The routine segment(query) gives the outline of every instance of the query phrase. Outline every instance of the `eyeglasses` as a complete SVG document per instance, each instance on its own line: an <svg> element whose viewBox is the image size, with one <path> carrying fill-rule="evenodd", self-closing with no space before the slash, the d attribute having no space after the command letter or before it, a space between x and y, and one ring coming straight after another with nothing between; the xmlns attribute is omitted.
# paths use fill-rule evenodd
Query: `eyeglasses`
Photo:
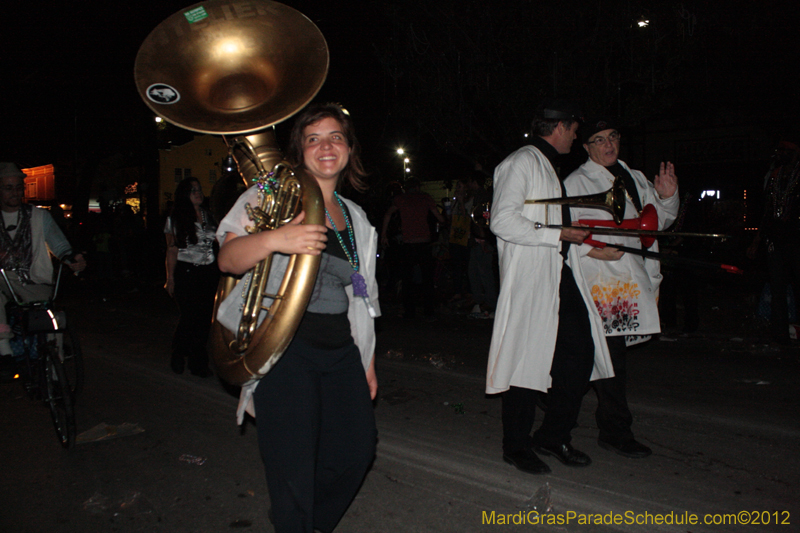
<svg viewBox="0 0 800 533"><path fill-rule="evenodd" d="M190 193L202 193L202 189L200 188L192 188L191 190L190 188Z"/></svg>
<svg viewBox="0 0 800 533"><path fill-rule="evenodd" d="M24 191L25 189L25 185L23 184L20 184L16 185L7 185L0 188L0 190L4 191L5 192Z"/></svg>
<svg viewBox="0 0 800 533"><path fill-rule="evenodd" d="M593 144L599 146L605 144L607 140L613 143L619 141L622 135L618 131L614 131L609 134L607 138L605 137L597 137L593 140L587 142L587 144Z"/></svg>

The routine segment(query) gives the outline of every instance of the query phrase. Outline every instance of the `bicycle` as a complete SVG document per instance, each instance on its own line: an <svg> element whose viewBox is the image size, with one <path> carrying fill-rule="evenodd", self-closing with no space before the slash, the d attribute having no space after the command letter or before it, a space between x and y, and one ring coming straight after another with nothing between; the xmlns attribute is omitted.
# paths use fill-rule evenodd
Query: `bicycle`
<svg viewBox="0 0 800 533"><path fill-rule="evenodd" d="M84 372L82 354L74 332L67 328L66 313L62 310L56 310L53 305L60 283L63 262L59 267L53 294L49 299L43 301L23 302L10 282L6 270L0 269L0 274L8 287L14 301L7 303L7 316L14 335L11 341L12 351L17 365L14 379L20 379L27 394L32 400L42 400L48 405L60 444L68 450L75 446L76 428L74 407L75 395L83 388Z"/></svg>

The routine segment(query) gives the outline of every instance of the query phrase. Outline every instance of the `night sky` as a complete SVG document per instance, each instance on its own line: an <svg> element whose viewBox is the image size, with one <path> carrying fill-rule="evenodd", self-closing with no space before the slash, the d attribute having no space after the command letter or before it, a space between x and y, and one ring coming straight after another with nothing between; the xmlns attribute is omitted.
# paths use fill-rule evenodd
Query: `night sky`
<svg viewBox="0 0 800 533"><path fill-rule="evenodd" d="M105 154L122 143L128 142L152 126L152 113L144 104L134 88L133 70L136 53L146 37L163 19L192 4L173 0L151 3L102 2L95 0L48 3L49 9L23 7L3 8L6 29L2 33L3 52L2 57L2 160L14 160L24 167L39 165L70 157L82 157L88 153ZM331 58L330 74L317 99L340 101L357 116L364 114L362 107L380 108L380 68L364 44L365 32L354 33L342 25L343 13L330 14L331 8L311 9L315 2L286 2L314 20L328 40ZM342 74L362 70L351 79Z"/></svg>
<svg viewBox="0 0 800 533"><path fill-rule="evenodd" d="M143 3L86 0L67 2L23 3L3 8L2 57L2 149L0 160L14 160L24 167L50 163L66 165L90 158L102 158L117 151L136 160L152 146L152 115L135 90L132 71L136 54L144 39L163 19L192 4L173 0ZM319 26L329 45L331 60L328 78L317 99L340 102L352 112L369 167L376 169L396 164L391 155L398 144L414 140L419 157L442 163L450 157L434 139L436 127L426 123L430 113L413 101L429 82L417 72L418 80L412 79L413 57L406 77L390 77L386 64L388 50L402 45L401 40L412 32L417 41L425 28L435 37L437 23L450 31L451 15L459 10L478 24L511 4L464 1L423 2L419 0L324 2L302 0L285 2L305 14ZM662 111L707 114L713 109L742 114L758 113L781 118L775 128L790 129L798 114L800 75L797 2L698 1L675 4L675 9L691 8L698 21L690 27L703 37L689 59L675 71L686 75L670 90L674 100ZM513 5L539 14L531 28L546 37L549 18L575 13L575 36L566 34L564 48L577 56L591 50L592 43L580 41L594 25L603 24L603 5L624 3L568 1L552 4L520 0ZM528 96L505 103L520 116L513 126L528 124L533 101L542 93L531 90ZM452 138L481 138L467 129L447 132L448 115L442 116L438 128ZM502 65L505 79L527 76L528 66L517 64ZM493 36L498 42L512 45L524 37L520 31L504 33L501 28ZM477 130L499 113L490 108L476 114ZM457 46L434 51L444 59L463 53ZM452 150L463 158L475 144L461 143ZM562 54L560 72L569 72L572 55ZM536 72L543 88L551 87L547 72ZM493 147L495 158L508 151L509 142ZM652 65L653 72L670 68L670 59ZM485 145L500 135L487 130ZM647 6L649 2L628 2L623 5ZM509 128L498 121L498 131Z"/></svg>

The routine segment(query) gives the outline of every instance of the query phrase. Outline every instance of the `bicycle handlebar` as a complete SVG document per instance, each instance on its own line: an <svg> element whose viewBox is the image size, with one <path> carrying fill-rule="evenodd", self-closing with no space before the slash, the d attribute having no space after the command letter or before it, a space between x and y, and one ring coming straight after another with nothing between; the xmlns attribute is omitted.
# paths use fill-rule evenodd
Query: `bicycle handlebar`
<svg viewBox="0 0 800 533"><path fill-rule="evenodd" d="M13 285L9 280L7 271L4 269L0 269L0 274L5 282L6 286L7 286L12 297L17 305L22 306L26 304L19 296L15 290ZM56 279L52 296L46 301L52 303L56 298L60 284L61 275L64 264L70 264L63 260L59 262L59 267L56 275Z"/></svg>

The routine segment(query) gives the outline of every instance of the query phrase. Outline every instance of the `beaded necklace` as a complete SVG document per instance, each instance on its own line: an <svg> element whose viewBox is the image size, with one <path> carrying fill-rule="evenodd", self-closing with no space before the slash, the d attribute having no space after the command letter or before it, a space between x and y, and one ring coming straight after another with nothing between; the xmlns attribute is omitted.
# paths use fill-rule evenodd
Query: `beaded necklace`
<svg viewBox="0 0 800 533"><path fill-rule="evenodd" d="M326 216L331 224L338 240L352 268L357 272L359 265L359 260L357 250L355 244L355 240L352 225L345 209L342 201L335 191L334 195L345 219L348 236L353 253L352 257L350 252L338 230L336 225L327 209L325 210Z"/></svg>
<svg viewBox="0 0 800 533"><path fill-rule="evenodd" d="M363 276L358 272L359 266L359 261L353 227L347 212L343 203L337 192L333 192L345 220L348 236L352 250L352 256L327 209L325 211L327 219L331 224L335 234L354 272L351 276L354 296L358 296L362 297L368 309L370 316L374 318L377 314L368 296L366 282Z"/></svg>

